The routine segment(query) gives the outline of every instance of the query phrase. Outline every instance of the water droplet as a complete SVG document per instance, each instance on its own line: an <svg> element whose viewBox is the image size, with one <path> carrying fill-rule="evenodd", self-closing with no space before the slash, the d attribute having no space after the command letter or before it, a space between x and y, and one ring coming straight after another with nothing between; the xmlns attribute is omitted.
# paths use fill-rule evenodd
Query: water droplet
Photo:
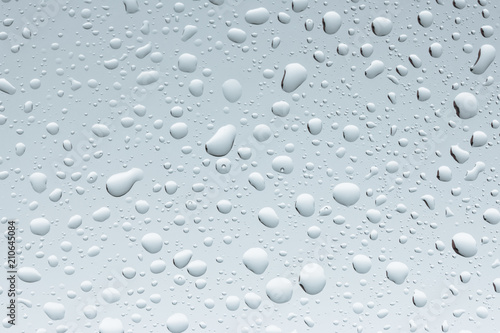
<svg viewBox="0 0 500 333"><path fill-rule="evenodd" d="M473 236L465 232L461 232L454 235L452 239L452 247L455 252L460 255L464 257L473 257L478 251L477 247L477 243Z"/></svg>
<svg viewBox="0 0 500 333"><path fill-rule="evenodd" d="M324 270L321 266L315 263L309 263L302 268L299 275L299 283L302 288L307 294L311 295L315 295L320 293L324 288L326 284L326 278Z"/></svg>
<svg viewBox="0 0 500 333"><path fill-rule="evenodd" d="M293 293L293 286L290 280L282 277L278 277L270 280L266 285L266 293L270 300L276 303L280 304L285 303L291 300Z"/></svg>
<svg viewBox="0 0 500 333"><path fill-rule="evenodd" d="M260 274L264 273L267 268L269 264L269 258L267 252L260 248L250 248L243 254L242 261L245 266L251 271L256 274Z"/></svg>

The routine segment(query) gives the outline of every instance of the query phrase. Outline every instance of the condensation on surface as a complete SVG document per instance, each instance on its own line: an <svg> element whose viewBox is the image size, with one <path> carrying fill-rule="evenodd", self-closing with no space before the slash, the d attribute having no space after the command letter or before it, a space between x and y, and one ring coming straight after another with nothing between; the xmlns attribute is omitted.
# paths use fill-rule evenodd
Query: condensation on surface
<svg viewBox="0 0 500 333"><path fill-rule="evenodd" d="M8 219L18 219L17 325L11 327L2 313L2 332L173 332L289 333L294 332L498 332L500 307L499 204L499 160L500 95L497 60L499 5L495 0L404 1L362 0L333 1L295 0L211 0L23 1L3 0L1 6L0 141L0 226L6 236ZM0 291L2 309L8 304L7 290L2 284Z"/></svg>

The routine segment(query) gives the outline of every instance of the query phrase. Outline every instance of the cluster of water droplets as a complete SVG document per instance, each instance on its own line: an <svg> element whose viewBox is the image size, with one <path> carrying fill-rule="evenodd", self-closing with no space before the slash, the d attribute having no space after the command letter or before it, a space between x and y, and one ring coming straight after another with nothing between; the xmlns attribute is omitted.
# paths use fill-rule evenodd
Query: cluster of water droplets
<svg viewBox="0 0 500 333"><path fill-rule="evenodd" d="M270 1L192 0L181 2L128 0L109 2L89 0L78 4L54 0L32 4L3 0L3 24L0 28L3 70L0 76L0 181L2 185L1 226L11 219L18 219L18 327L2 322L9 331L58 332L313 332L493 332L499 319L500 267L498 228L500 94L496 56L499 7L493 0L411 1L351 0L342 2L302 0ZM4 304L6 288L0 288Z"/></svg>

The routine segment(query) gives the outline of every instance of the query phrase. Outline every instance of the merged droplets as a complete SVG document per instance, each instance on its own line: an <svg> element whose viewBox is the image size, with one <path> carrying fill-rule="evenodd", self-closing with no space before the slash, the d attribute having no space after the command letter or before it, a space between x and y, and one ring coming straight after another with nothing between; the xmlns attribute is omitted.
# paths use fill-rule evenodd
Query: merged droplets
<svg viewBox="0 0 500 333"><path fill-rule="evenodd" d="M305 194L300 194L297 198L295 203L295 207L298 213L304 217L308 217L313 215L315 210L315 201L313 196L307 193L303 193Z"/></svg>
<svg viewBox="0 0 500 333"><path fill-rule="evenodd" d="M32 187L35 192L40 193L44 192L47 188L47 182L48 178L44 173L36 172L29 176L30 183Z"/></svg>
<svg viewBox="0 0 500 333"><path fill-rule="evenodd" d="M500 212L498 209L494 208L488 208L483 214L483 219L487 222L494 225L499 223L500 221Z"/></svg>
<svg viewBox="0 0 500 333"><path fill-rule="evenodd" d="M295 91L307 78L307 71L305 67L298 63L292 63L285 66L283 77L281 83L282 90L288 93Z"/></svg>
<svg viewBox="0 0 500 333"><path fill-rule="evenodd" d="M148 233L142 237L141 242L142 247L148 252L152 254L157 253L162 249L163 245L163 240L161 236L159 234L155 233Z"/></svg>
<svg viewBox="0 0 500 333"><path fill-rule="evenodd" d="M142 169L137 168L133 168L127 171L115 174L108 178L106 185L106 189L108 193L115 197L120 197L128 193L136 182L143 179L144 173Z"/></svg>
<svg viewBox="0 0 500 333"><path fill-rule="evenodd" d="M383 17L376 17L372 22L371 27L374 34L379 37L386 36L392 31L393 25L392 21L390 19Z"/></svg>
<svg viewBox="0 0 500 333"><path fill-rule="evenodd" d="M273 159L272 163L272 167L274 171L285 174L290 174L293 170L293 159L288 156L284 155L280 155Z"/></svg>
<svg viewBox="0 0 500 333"><path fill-rule="evenodd" d="M371 269L372 265L371 259L367 256L362 254L357 254L359 255L354 256L352 261L352 265L354 269L357 273L364 274L368 273Z"/></svg>
<svg viewBox="0 0 500 333"><path fill-rule="evenodd" d="M188 134L188 126L186 123L182 122L178 122L171 125L170 129L170 133L173 138L178 140L183 138L187 136Z"/></svg>
<svg viewBox="0 0 500 333"><path fill-rule="evenodd" d="M343 132L343 138L348 142L353 142L357 140L359 138L360 132L359 128L355 125L348 125L344 127Z"/></svg>
<svg viewBox="0 0 500 333"><path fill-rule="evenodd" d="M222 90L223 94L227 101L231 102L229 103L234 103L238 101L241 97L243 93L243 88L239 81L235 79L230 79L225 81L222 85Z"/></svg>
<svg viewBox="0 0 500 333"><path fill-rule="evenodd" d="M285 117L289 114L290 110L290 106L288 102L284 101L280 101L273 103L273 104L271 108L273 114L280 117Z"/></svg>
<svg viewBox="0 0 500 333"><path fill-rule="evenodd" d="M101 138L106 137L110 135L110 131L108 127L106 125L102 124L94 124L91 129L92 129L92 131L96 136Z"/></svg>
<svg viewBox="0 0 500 333"><path fill-rule="evenodd" d="M121 320L117 318L106 317L104 318L103 318L99 326L99 333L123 333L124 331L124 326ZM92 310L88 309L87 312L91 311Z"/></svg>
<svg viewBox="0 0 500 333"><path fill-rule="evenodd" d="M394 261L387 265L386 270L386 275L388 279L398 285L404 283L405 280L409 273L409 269L407 265L401 262Z"/></svg>
<svg viewBox="0 0 500 333"><path fill-rule="evenodd" d="M225 125L218 129L216 133L206 142L205 147L206 150L210 155L218 157L225 156L231 149L234 143L236 135L236 128L232 125Z"/></svg>
<svg viewBox="0 0 500 333"><path fill-rule="evenodd" d="M265 226L269 228L274 228L278 226L279 222L279 218L277 214L273 208L269 207L264 207L259 211L258 216L258 220Z"/></svg>
<svg viewBox="0 0 500 333"><path fill-rule="evenodd" d="M454 99L453 103L457 116L462 119L469 119L477 115L478 111L478 103L477 99L473 94L466 92L462 92L457 95Z"/></svg>
<svg viewBox="0 0 500 333"><path fill-rule="evenodd" d="M330 34L335 34L340 28L342 24L342 18L337 12L333 11L330 11L325 13L322 19L323 29L325 33Z"/></svg>
<svg viewBox="0 0 500 333"><path fill-rule="evenodd" d="M347 206L351 206L355 204L359 199L361 194L358 185L351 183L340 183L333 188L332 194L335 201L342 205Z"/></svg>
<svg viewBox="0 0 500 333"><path fill-rule="evenodd" d="M188 273L194 277L199 277L206 273L208 267L206 263L207 262L205 262L201 260L193 260L195 261L190 261L188 265L186 266Z"/></svg>
<svg viewBox="0 0 500 333"><path fill-rule="evenodd" d="M431 26L433 22L433 15L430 11L424 10L425 11L421 11L418 15L418 22L422 27L427 28Z"/></svg>

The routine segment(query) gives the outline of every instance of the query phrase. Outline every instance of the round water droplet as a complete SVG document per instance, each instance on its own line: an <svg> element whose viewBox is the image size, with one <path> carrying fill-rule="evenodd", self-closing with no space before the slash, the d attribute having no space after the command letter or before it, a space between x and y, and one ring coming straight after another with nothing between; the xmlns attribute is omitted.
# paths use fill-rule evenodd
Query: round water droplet
<svg viewBox="0 0 500 333"><path fill-rule="evenodd" d="M108 178L106 182L106 189L108 193L115 197L120 197L128 193L136 182L143 179L144 173L141 169L137 168L133 168L128 171L115 174Z"/></svg>
<svg viewBox="0 0 500 333"><path fill-rule="evenodd" d="M278 277L269 281L266 285L266 293L270 300L278 304L285 303L291 300L293 293L293 286L290 280L282 277Z"/></svg>
<svg viewBox="0 0 500 333"><path fill-rule="evenodd" d="M477 115L478 111L478 102L476 98L473 94L466 92L462 92L455 97L453 103L457 116L462 119L469 119Z"/></svg>
<svg viewBox="0 0 500 333"><path fill-rule="evenodd" d="M428 89L424 87L421 87L417 89L417 99L420 101L426 101L430 99L431 95L431 91Z"/></svg>
<svg viewBox="0 0 500 333"><path fill-rule="evenodd" d="M352 263L353 267L356 272L361 274L365 274L371 270L372 264L371 260L368 256L361 254L359 254L355 256L354 255Z"/></svg>
<svg viewBox="0 0 500 333"><path fill-rule="evenodd" d="M267 252L261 248L249 248L243 255L242 261L245 266L251 271L256 274L260 274L264 273L267 268L269 264L269 258Z"/></svg>
<svg viewBox="0 0 500 333"><path fill-rule="evenodd" d="M461 232L454 235L452 239L452 247L455 252L460 255L464 257L473 257L478 251L477 247L477 243L473 236L465 232Z"/></svg>
<svg viewBox="0 0 500 333"><path fill-rule="evenodd" d="M166 193L171 195L176 193L174 192L176 192L178 188L178 184L174 181L169 181L165 183L164 188Z"/></svg>
<svg viewBox="0 0 500 333"><path fill-rule="evenodd" d="M440 166L438 169L437 173L437 177L440 181L447 182L451 181L452 179L452 173L451 169L447 166Z"/></svg>
<svg viewBox="0 0 500 333"><path fill-rule="evenodd" d="M227 154L231 149L234 143L236 135L236 128L232 125L227 125L218 129L216 133L206 142L205 147L206 151L212 156L221 157Z"/></svg>
<svg viewBox="0 0 500 333"><path fill-rule="evenodd" d="M484 146L487 142L487 134L481 131L475 131L472 135L470 141L471 146L474 147L479 147Z"/></svg>
<svg viewBox="0 0 500 333"><path fill-rule="evenodd" d="M163 240L161 236L159 234L155 233L149 233L145 235L144 235L141 240L141 244L145 250L152 254L159 252L162 248L163 244Z"/></svg>
<svg viewBox="0 0 500 333"><path fill-rule="evenodd" d="M406 279L409 273L409 269L407 265L401 262L391 262L386 268L386 275L388 279L398 285L403 283Z"/></svg>
<svg viewBox="0 0 500 333"><path fill-rule="evenodd" d="M195 260L190 262L187 266L187 270L190 275L196 277L202 276L207 270L207 265L204 261L200 260Z"/></svg>
<svg viewBox="0 0 500 333"><path fill-rule="evenodd" d="M308 121L307 127L309 132L313 135L317 135L321 133L322 129L322 123L321 119L317 118L313 118Z"/></svg>
<svg viewBox="0 0 500 333"><path fill-rule="evenodd" d="M341 183L335 186L332 193L333 197L338 203L348 207L353 205L359 200L360 196L360 189L356 184L352 183Z"/></svg>
<svg viewBox="0 0 500 333"><path fill-rule="evenodd" d="M418 15L418 22L422 27L427 28L431 26L433 22L433 14L429 11L423 10L425 11L421 11Z"/></svg>
<svg viewBox="0 0 500 333"><path fill-rule="evenodd" d="M195 79L191 81L188 87L189 91L192 95L196 97L200 97L203 93L204 89L204 85L203 81L198 79Z"/></svg>
<svg viewBox="0 0 500 333"><path fill-rule="evenodd" d="M302 288L307 294L314 295L318 294L322 291L326 284L326 278L324 270L321 266L315 263L309 263L303 267L299 275L299 283Z"/></svg>
<svg viewBox="0 0 500 333"><path fill-rule="evenodd" d="M426 305L427 301L427 297L425 293L421 291L416 289L414 292L412 299L413 302L416 307L423 307Z"/></svg>
<svg viewBox="0 0 500 333"><path fill-rule="evenodd" d="M355 141L359 138L360 132L358 127L354 125L348 125L344 127L343 132L343 137L346 141L350 142L354 142Z"/></svg>

